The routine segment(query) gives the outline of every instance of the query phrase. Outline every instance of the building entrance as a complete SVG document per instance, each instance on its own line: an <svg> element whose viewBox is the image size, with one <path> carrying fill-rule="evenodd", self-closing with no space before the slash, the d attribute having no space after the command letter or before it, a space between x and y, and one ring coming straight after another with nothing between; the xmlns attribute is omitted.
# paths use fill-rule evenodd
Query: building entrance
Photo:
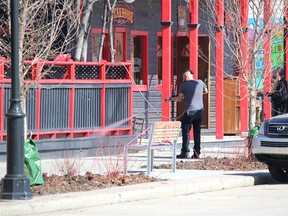
<svg viewBox="0 0 288 216"><path fill-rule="evenodd" d="M203 99L204 107L204 114L202 124L202 128L210 128L209 122L210 104L210 90L209 92L210 86L210 53L209 49L210 45L210 41L208 36L199 36L198 41L199 46L198 63L198 79L201 79L207 86L208 90L208 94L205 94ZM189 69L189 37L185 36L177 36L177 52L176 74L177 78L176 82L177 88L178 93L179 87L182 82L182 75L185 70ZM184 101L179 102L181 103L177 103L176 114L177 112L177 117L183 115L184 111Z"/></svg>

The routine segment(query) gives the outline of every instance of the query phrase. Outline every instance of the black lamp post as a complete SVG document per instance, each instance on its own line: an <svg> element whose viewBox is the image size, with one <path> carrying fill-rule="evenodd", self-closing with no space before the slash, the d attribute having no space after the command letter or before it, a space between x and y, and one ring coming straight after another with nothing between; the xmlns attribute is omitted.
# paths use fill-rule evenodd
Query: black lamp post
<svg viewBox="0 0 288 216"><path fill-rule="evenodd" d="M1 199L18 200L24 200L32 198L32 194L30 190L30 180L25 176L24 169L24 119L25 115L21 109L20 91L19 68L19 1L14 0L10 0L11 10L11 66L12 70L11 79L11 91L10 106L8 112L6 113L7 121L7 173L1 181Z"/></svg>

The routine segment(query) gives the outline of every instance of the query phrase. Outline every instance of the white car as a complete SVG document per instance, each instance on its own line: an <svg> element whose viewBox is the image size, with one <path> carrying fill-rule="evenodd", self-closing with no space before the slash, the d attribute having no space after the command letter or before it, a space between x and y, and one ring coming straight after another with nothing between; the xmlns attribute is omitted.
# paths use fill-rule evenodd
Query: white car
<svg viewBox="0 0 288 216"><path fill-rule="evenodd" d="M259 161L264 163L268 165L269 171L273 178L278 181L288 183L288 114L283 114L269 119L264 122L259 129L258 135L253 138L252 145L252 151L255 156Z"/></svg>

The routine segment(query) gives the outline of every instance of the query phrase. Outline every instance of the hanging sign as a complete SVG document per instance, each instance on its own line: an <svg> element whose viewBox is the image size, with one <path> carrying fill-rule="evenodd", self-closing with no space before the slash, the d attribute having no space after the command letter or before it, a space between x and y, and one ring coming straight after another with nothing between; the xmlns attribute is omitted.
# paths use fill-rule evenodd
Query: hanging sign
<svg viewBox="0 0 288 216"><path fill-rule="evenodd" d="M134 8L132 5L132 4L118 3L115 7L114 11L114 15L113 24L115 26L126 27L133 26L134 24Z"/></svg>
<svg viewBox="0 0 288 216"><path fill-rule="evenodd" d="M178 24L177 22L178 31L186 31L187 21L187 7L183 6L178 6L178 14L177 12Z"/></svg>

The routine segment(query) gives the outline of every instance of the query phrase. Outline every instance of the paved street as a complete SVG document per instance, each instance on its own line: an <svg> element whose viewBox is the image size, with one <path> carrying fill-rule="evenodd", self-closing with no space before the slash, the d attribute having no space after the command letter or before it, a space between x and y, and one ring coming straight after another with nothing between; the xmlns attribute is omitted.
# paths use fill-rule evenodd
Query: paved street
<svg viewBox="0 0 288 216"><path fill-rule="evenodd" d="M165 216L169 215L178 216L193 215L210 216L208 215L219 216L229 215L238 216L251 216L249 215L258 216L282 216L287 215L288 207L288 185L282 184L273 184L271 185L263 185L219 191L181 196L155 199L153 200L149 200L102 206L54 213L41 214L41 216L64 216L73 215L78 216L87 215L109 216L113 215L122 216L136 216L154 216Z"/></svg>

